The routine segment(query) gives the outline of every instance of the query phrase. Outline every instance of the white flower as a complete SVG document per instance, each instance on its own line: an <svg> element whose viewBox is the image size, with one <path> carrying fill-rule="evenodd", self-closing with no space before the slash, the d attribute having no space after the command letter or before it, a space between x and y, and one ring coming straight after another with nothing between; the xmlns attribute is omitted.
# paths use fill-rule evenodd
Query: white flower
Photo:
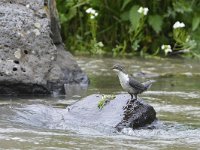
<svg viewBox="0 0 200 150"><path fill-rule="evenodd" d="M147 15L147 14L149 10L147 7L141 7L138 9L138 13L145 15Z"/></svg>
<svg viewBox="0 0 200 150"><path fill-rule="evenodd" d="M143 14L146 15L147 15L147 14L149 10L148 8L144 8Z"/></svg>
<svg viewBox="0 0 200 150"><path fill-rule="evenodd" d="M88 14L91 13L92 9L93 8L89 8L86 10L86 14L87 12Z"/></svg>
<svg viewBox="0 0 200 150"><path fill-rule="evenodd" d="M99 42L97 43L99 47L103 47L105 45L101 42Z"/></svg>
<svg viewBox="0 0 200 150"><path fill-rule="evenodd" d="M95 14L97 12L93 9L91 9L91 14Z"/></svg>
<svg viewBox="0 0 200 150"><path fill-rule="evenodd" d="M163 45L162 44L161 49L165 50L163 49L171 49L171 45Z"/></svg>
<svg viewBox="0 0 200 150"><path fill-rule="evenodd" d="M98 13L96 12L97 11L92 8L88 8L86 11L86 13L90 14L90 18L93 19L98 16Z"/></svg>
<svg viewBox="0 0 200 150"><path fill-rule="evenodd" d="M165 49L164 51L166 56L169 52L172 52L172 49Z"/></svg>
<svg viewBox="0 0 200 150"><path fill-rule="evenodd" d="M138 13L143 13L143 7L141 7L138 9Z"/></svg>
<svg viewBox="0 0 200 150"><path fill-rule="evenodd" d="M92 8L88 8L86 11L86 13L95 15L96 13L98 16L98 13L96 12L97 11Z"/></svg>
<svg viewBox="0 0 200 150"><path fill-rule="evenodd" d="M175 22L175 24L173 26L174 29L178 28L182 28L186 26L185 25L183 22L176 21L178 22Z"/></svg>
<svg viewBox="0 0 200 150"><path fill-rule="evenodd" d="M161 49L164 50L166 56L169 52L172 52L171 45L163 45L162 44Z"/></svg>

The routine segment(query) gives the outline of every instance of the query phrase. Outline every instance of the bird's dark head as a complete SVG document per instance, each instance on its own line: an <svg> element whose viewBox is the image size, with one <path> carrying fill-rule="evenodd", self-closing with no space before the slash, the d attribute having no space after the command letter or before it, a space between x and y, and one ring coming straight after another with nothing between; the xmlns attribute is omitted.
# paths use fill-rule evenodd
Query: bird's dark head
<svg viewBox="0 0 200 150"><path fill-rule="evenodd" d="M124 72L124 67L121 65L117 64L112 67L113 71L120 72Z"/></svg>

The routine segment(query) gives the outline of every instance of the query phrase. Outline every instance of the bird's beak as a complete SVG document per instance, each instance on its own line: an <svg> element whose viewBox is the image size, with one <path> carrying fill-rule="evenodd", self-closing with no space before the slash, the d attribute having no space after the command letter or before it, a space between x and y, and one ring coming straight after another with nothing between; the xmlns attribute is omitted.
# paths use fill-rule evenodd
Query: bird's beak
<svg viewBox="0 0 200 150"><path fill-rule="evenodd" d="M115 68L112 68L113 71L117 72L119 71Z"/></svg>

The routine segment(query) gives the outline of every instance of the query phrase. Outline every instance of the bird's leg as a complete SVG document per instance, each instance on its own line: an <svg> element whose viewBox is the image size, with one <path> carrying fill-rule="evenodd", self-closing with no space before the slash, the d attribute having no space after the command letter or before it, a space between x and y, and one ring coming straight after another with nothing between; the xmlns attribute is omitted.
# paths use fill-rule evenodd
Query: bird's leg
<svg viewBox="0 0 200 150"><path fill-rule="evenodd" d="M137 100L137 94L129 94L131 95L131 100L129 101L134 102ZM135 98L133 98L133 95L134 95Z"/></svg>
<svg viewBox="0 0 200 150"><path fill-rule="evenodd" d="M131 100L133 100L133 94L129 94L131 95Z"/></svg>
<svg viewBox="0 0 200 150"><path fill-rule="evenodd" d="M127 105L130 104L130 103L133 99L133 94L129 93L131 95L131 99L127 101L126 105L127 103Z"/></svg>
<svg viewBox="0 0 200 150"><path fill-rule="evenodd" d="M134 94L135 98L136 101L137 99L137 94Z"/></svg>
<svg viewBox="0 0 200 150"><path fill-rule="evenodd" d="M129 93L131 95L131 99L127 101L126 106L123 107L123 109L129 108L128 107L131 103L133 100L133 94Z"/></svg>

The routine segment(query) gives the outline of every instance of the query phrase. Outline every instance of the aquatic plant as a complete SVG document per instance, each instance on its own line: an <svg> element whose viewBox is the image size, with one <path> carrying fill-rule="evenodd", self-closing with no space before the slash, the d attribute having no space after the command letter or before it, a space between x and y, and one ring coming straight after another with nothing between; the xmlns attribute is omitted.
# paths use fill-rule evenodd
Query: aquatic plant
<svg viewBox="0 0 200 150"><path fill-rule="evenodd" d="M114 95L102 95L102 98L101 99L98 103L98 108L101 109L112 100L115 99L116 96Z"/></svg>

